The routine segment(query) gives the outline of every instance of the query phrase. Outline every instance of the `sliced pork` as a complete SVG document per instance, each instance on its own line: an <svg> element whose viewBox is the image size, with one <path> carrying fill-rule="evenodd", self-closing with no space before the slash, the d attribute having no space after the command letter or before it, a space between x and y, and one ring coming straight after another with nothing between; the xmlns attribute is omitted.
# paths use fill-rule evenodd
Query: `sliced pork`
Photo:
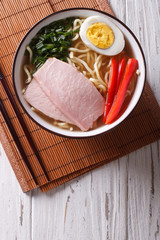
<svg viewBox="0 0 160 240"><path fill-rule="evenodd" d="M33 78L31 82L28 86L24 94L24 97L29 104L44 114L56 120L66 121L65 122L71 123L69 119L59 110L49 98L41 88L37 81Z"/></svg>
<svg viewBox="0 0 160 240"><path fill-rule="evenodd" d="M33 75L36 80L42 89L52 102L68 120L76 125L82 130L85 131L92 128L93 123L97 118L103 114L105 102L104 99L93 84L81 73L77 69L70 65L66 63L55 58L49 58L41 68Z"/></svg>

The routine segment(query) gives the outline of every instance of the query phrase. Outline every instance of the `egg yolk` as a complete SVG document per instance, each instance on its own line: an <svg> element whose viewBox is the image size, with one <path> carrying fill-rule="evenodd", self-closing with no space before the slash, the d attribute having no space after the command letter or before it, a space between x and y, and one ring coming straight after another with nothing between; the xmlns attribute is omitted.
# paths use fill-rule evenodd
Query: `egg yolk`
<svg viewBox="0 0 160 240"><path fill-rule="evenodd" d="M107 24L103 23L98 23L98 22L89 26L87 30L87 37L92 44L99 48L106 49L104 48L109 48L113 43L115 38L114 35L113 31Z"/></svg>

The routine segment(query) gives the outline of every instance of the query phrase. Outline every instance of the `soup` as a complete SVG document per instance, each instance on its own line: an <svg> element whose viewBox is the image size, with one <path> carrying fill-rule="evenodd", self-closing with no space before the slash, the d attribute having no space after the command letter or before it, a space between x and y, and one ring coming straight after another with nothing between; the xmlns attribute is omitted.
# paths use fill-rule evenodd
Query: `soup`
<svg viewBox="0 0 160 240"><path fill-rule="evenodd" d="M112 55L110 51L109 54L105 52L110 50L112 46L112 37L108 36L110 46L106 46L107 42L103 45L101 40L105 31L102 24L102 34L100 31L96 37L92 36L92 43L89 39L87 46L84 38L82 28L88 19L74 18L68 18L68 19L57 21L41 29L26 49L27 55L26 61L24 65L25 79L23 83L23 94L26 90L26 88L31 82L33 73L37 71L41 68L48 58L53 57L66 62L74 67L86 77L96 88L106 101L106 106L110 104L107 103L110 89L111 89L111 81L114 62L117 64L119 72L120 64L124 63L125 69L127 64L129 58L133 57L127 40L123 49L119 49L117 54L115 56L115 48ZM132 97L136 84L137 79L136 68L128 84L124 99L121 107L114 121L125 111ZM78 128L73 124L53 119L44 114L37 109L31 106L32 110L34 111L46 120L61 128L72 130L77 130ZM105 108L104 110L104 114L98 117L96 121L94 121L92 128L95 128L105 123L106 123ZM98 36L100 37L100 41L94 45L94 41ZM118 89L117 92L112 98L112 104L115 102L116 94L118 95ZM95 27L92 35L95 35L97 25ZM113 31L114 38L118 36ZM98 25L98 32L101 27L101 25ZM118 86L122 85L122 79ZM116 90L116 85L114 88L114 93ZM121 78L124 78L124 72ZM53 33L51 38L50 32ZM123 48L122 43L120 48ZM94 25L93 22L90 26ZM113 39L113 42L117 40Z"/></svg>

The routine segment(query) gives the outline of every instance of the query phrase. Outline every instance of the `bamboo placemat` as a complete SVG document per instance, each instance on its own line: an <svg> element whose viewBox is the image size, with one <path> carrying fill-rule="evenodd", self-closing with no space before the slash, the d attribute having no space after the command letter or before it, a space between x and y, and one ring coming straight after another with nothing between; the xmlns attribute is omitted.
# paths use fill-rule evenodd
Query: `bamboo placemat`
<svg viewBox="0 0 160 240"><path fill-rule="evenodd" d="M21 39L31 26L44 17L55 11L72 7L88 7L105 11L113 15L113 13L107 1L101 0L90 0L86 1L82 0L51 0L41 0L37 1L31 0L0 0L1 20L0 41L1 51L1 59L0 66L3 72L21 112L23 118L37 147L51 181L52 182L48 183L40 166L29 144L12 107L1 84L0 85L0 95L6 108L12 123L16 130L22 145L24 148L42 192L44 192L87 172L93 169L127 154L160 138L160 109L156 100L147 82L144 93L137 107L127 119L118 127L106 134L95 138L85 139L71 139L59 137L44 130L37 125L24 113L17 100L13 89L11 75L13 58L17 47ZM37 187L31 175L25 166L22 158L15 144L4 120L0 113L0 140L5 150L11 165L14 171L23 191L27 192Z"/></svg>

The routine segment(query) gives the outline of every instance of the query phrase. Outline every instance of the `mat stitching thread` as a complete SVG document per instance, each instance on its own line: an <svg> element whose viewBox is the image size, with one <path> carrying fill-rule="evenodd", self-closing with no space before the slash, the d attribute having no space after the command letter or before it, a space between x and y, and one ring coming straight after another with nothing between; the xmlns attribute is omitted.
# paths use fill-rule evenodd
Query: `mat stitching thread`
<svg viewBox="0 0 160 240"><path fill-rule="evenodd" d="M30 27L27 28L14 33L8 35L0 39L1 40L3 40L9 37L14 36L18 34L23 32L27 32L30 28Z"/></svg>
<svg viewBox="0 0 160 240"><path fill-rule="evenodd" d="M160 129L156 129L158 130L155 130L144 135L131 141L126 144L126 143L122 145L119 146L119 148L126 146L136 141L146 137L147 136L152 135L150 134L159 132ZM64 142L68 140L67 138L66 140L57 143L47 147L47 148L40 149L39 153L40 152L44 152L42 151L47 150ZM115 144L110 145L108 148L107 146L107 150L109 150L111 148L116 146L117 148L117 145ZM31 157L36 154L34 154L34 152L33 154L28 154L27 157ZM102 150L103 152L103 148L97 152L102 152L100 151ZM93 155L91 154L93 153L89 154L89 155ZM76 160L82 159L80 158ZM60 166L64 166L66 165L62 165ZM14 141L9 141L12 142ZM95 153L96 153L96 152L92 152ZM86 156L88 156L87 154ZM21 160L20 158L19 160ZM71 161L70 163L72 163ZM68 163L67 164L68 166Z"/></svg>
<svg viewBox="0 0 160 240"><path fill-rule="evenodd" d="M55 168L48 171L46 172L49 173L54 172L54 171L59 169L60 168L70 165L76 162L84 159L89 157L93 155L95 155L100 152L103 152L107 149L103 149L99 150L95 152L93 153L95 154L91 153L90 153L80 158L76 159L71 162L67 163ZM84 168L91 166L92 165L87 166L87 164ZM97 162L96 162L91 165L97 164ZM107 159L106 160L111 160L109 158ZM110 146L111 149L113 146ZM105 160L102 160L102 162L105 161ZM36 179L38 176L40 175L36 176ZM51 180L52 181L55 179Z"/></svg>
<svg viewBox="0 0 160 240"><path fill-rule="evenodd" d="M30 10L37 7L45 4L48 3L48 0L44 2L43 2L40 4L35 5L31 7L29 7L14 13L2 18L0 18L0 20L4 20L11 17L16 15L20 13L22 13L28 10Z"/></svg>
<svg viewBox="0 0 160 240"><path fill-rule="evenodd" d="M48 171L47 172L47 173L54 172L54 170L56 170L62 167L64 167L72 164L77 161L82 160L89 156L94 155L97 153L105 151L107 149L103 149L99 151L97 151L93 154L94 153L91 153L87 155L85 155L85 156L78 159L75 159L75 160L64 165L62 165L56 168L52 169ZM138 138L130 142L131 143L135 142L134 141L136 142L138 140L143 139L141 138L146 137L152 134L153 133L159 132L160 129L156 129L158 130L149 133L145 135L140 138ZM119 157L121 157L121 155L118 156L117 154L117 157L115 155L114 159L117 159ZM111 158L107 158L106 160L109 161L113 159ZM126 144L125 144L121 146L120 147L120 148L126 146ZM109 148L109 149L113 147L114 145ZM103 161L106 161L104 160L102 160L102 162L103 164ZM101 164L101 162L96 163L99 164L97 163ZM63 174L62 178L64 176ZM29 181L31 180L26 180ZM55 180L50 180L53 181ZM91 164L90 166L92 166ZM81 168L80 170L82 170Z"/></svg>
<svg viewBox="0 0 160 240"><path fill-rule="evenodd" d="M137 117L145 114L151 112L151 111L152 110L148 109L144 111L128 117L130 118L128 119L136 118ZM31 131L29 131L29 133L33 133L37 131L40 131L41 129L39 126L38 128ZM11 120L17 119L16 115L12 117L10 117L10 121ZM18 137L21 138L25 136L25 134L23 134ZM22 112L21 115L26 115L26 116L28 115L24 112ZM4 119L3 121L0 121L1 124L5 124L5 123ZM9 99L7 98L6 98L5 101Z"/></svg>
<svg viewBox="0 0 160 240"><path fill-rule="evenodd" d="M15 54L15 51L14 51L12 52L11 52L5 55L0 56L0 59L3 59L4 58ZM0 38L0 40L1 40L1 39Z"/></svg>

